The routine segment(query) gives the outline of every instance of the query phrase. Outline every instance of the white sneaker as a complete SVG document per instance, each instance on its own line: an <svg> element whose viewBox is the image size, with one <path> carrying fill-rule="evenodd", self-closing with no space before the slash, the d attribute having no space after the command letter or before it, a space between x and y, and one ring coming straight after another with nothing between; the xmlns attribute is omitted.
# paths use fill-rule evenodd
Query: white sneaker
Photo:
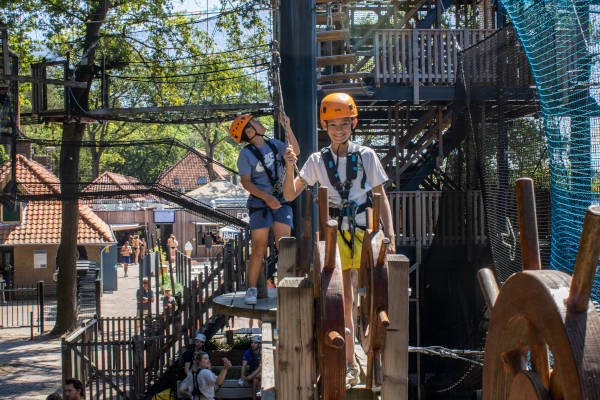
<svg viewBox="0 0 600 400"><path fill-rule="evenodd" d="M346 386L349 387L356 385L359 383L359 373L358 369L354 366L350 364L346 366Z"/></svg>
<svg viewBox="0 0 600 400"><path fill-rule="evenodd" d="M256 305L257 303L257 288L255 287L249 287L246 292L244 300L246 304L251 305Z"/></svg>

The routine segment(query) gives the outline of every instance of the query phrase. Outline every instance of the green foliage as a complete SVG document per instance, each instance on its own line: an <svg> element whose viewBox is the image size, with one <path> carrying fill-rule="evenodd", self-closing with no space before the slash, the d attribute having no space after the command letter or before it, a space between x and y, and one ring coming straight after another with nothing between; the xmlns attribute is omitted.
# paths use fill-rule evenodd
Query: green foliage
<svg viewBox="0 0 600 400"><path fill-rule="evenodd" d="M163 274L159 280L160 286L163 293L165 289L171 289L171 284L170 275L167 273ZM183 295L183 290L184 290L183 286L179 283L175 281L175 293L178 294Z"/></svg>

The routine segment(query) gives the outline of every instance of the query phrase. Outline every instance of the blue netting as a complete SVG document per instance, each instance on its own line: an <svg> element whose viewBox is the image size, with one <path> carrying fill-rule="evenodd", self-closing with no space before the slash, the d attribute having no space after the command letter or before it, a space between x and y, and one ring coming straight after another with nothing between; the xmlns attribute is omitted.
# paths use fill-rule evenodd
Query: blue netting
<svg viewBox="0 0 600 400"><path fill-rule="evenodd" d="M501 0L517 31L534 73L545 123L551 169L552 199L552 238L550 267L571 273L576 257L585 210L591 204L600 204L600 2L596 0L574 1L568 0L535 1L525 0ZM597 273L592 296L595 301L600 300L600 277Z"/></svg>

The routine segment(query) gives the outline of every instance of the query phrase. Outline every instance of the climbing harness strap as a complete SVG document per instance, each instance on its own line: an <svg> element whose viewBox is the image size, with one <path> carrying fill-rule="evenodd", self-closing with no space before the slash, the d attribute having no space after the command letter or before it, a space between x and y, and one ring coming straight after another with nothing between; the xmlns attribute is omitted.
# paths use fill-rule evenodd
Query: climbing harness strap
<svg viewBox="0 0 600 400"><path fill-rule="evenodd" d="M282 186L279 180L278 164L284 163L281 157L278 158L278 152L274 144L269 140L265 138L265 142L269 147L273 154L274 159L274 163L273 165L274 171L267 167L264 157L260 150L256 146L252 144L247 145L246 147L258 160L262 165L272 187L272 194L279 198L282 192Z"/></svg>
<svg viewBox="0 0 600 400"><path fill-rule="evenodd" d="M352 181L357 178L359 161L364 164L358 147L351 142L348 146L346 168L346 181L342 183L339 176L338 167L339 157L335 162L330 147L324 147L321 151L322 156L330 183L338 192L342 200L342 204L340 208L334 207L330 207L330 215L333 217L338 217L338 228L344 241L351 251L351 258L354 254L354 244L356 228L367 229L356 224L356 216L366 210L372 203L372 198L370 190L367 195L367 201L359 205L353 201L349 201L349 195L352 185ZM347 217L348 225L348 230L350 233L350 238L348 241L342 231L343 217ZM361 188L364 189L366 182L366 174L363 167L363 171L361 179Z"/></svg>
<svg viewBox="0 0 600 400"><path fill-rule="evenodd" d="M200 396L201 394L198 384L197 379L198 375L201 370L199 369L198 368L195 372L193 369L192 373L193 377L193 388L192 395L195 396Z"/></svg>

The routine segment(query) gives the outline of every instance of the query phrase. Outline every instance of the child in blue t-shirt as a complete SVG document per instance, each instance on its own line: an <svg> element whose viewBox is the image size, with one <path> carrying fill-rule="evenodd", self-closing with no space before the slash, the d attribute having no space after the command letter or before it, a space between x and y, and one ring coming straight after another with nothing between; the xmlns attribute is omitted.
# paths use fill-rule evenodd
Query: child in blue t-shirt
<svg viewBox="0 0 600 400"><path fill-rule="evenodd" d="M290 236L293 225L292 207L284 200L282 190L282 175L285 169L283 158L287 146L277 139L265 139L264 135L266 130L262 124L250 115L242 115L235 120L230 128L230 134L239 144L243 141L249 143L239 154L237 163L242 185L251 194L247 203L250 216L250 226L252 237L252 251L248 268L248 287L245 298L245 302L252 305L257 303L257 292L256 285L262 261L268 246L269 233L272 228L277 246L280 238ZM290 127L290 119L282 115L280 122L288 133L289 142L295 154L299 154L299 145Z"/></svg>

